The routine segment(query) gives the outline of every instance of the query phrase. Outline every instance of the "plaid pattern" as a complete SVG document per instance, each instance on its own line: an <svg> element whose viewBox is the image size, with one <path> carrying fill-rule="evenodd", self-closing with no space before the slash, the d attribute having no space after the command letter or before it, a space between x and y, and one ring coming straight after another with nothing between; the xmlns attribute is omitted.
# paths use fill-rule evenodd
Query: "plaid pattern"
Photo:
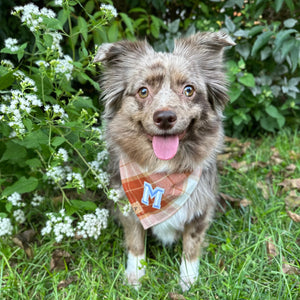
<svg viewBox="0 0 300 300"><path fill-rule="evenodd" d="M138 164L134 163L123 157L120 161L120 172L122 184L125 192L134 211L140 220L144 228L147 229L166 220L176 213L180 209L190 196L195 189L200 179L202 169L199 167L191 173L176 173L172 174L160 173L152 173L142 172ZM145 181L147 186L151 185L150 190L145 189ZM144 197L147 202L145 205Z"/></svg>

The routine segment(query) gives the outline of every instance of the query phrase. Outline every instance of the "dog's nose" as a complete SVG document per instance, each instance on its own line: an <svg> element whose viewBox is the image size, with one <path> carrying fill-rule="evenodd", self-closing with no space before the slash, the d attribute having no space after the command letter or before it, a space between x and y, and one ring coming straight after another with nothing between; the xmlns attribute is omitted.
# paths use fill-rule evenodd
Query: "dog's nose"
<svg viewBox="0 0 300 300"><path fill-rule="evenodd" d="M173 111L167 110L164 110L160 111L156 111L153 116L153 120L156 126L161 129L165 130L170 129L174 126L177 120L177 116L176 115Z"/></svg>

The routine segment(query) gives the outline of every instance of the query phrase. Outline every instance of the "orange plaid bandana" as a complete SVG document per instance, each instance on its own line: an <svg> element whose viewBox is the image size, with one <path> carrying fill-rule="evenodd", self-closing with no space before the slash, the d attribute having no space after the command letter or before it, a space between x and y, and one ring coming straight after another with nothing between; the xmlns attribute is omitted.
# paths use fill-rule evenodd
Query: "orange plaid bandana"
<svg viewBox="0 0 300 300"><path fill-rule="evenodd" d="M129 159L123 157L120 161L120 172L123 188L134 211L140 220L144 228L147 229L166 220L176 213L181 208L191 195L199 182L202 170L200 167L196 168L192 173L176 173L172 174L160 173L153 173L143 172L139 166L139 165L134 162L129 161Z"/></svg>

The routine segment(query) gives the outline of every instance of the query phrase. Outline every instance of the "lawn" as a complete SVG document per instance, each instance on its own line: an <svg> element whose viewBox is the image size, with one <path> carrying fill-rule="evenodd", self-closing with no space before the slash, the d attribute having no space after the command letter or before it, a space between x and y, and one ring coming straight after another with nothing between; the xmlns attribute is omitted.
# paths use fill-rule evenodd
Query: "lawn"
<svg viewBox="0 0 300 300"><path fill-rule="evenodd" d="M147 271L139 292L124 283L124 274L126 255L123 245L123 231L111 220L99 239L65 240L59 244L38 234L27 244L25 235L0 240L0 299L228 299L300 299L300 228L299 224L300 204L300 133L284 131L277 135L265 136L255 140L245 140L227 139L225 150L219 159L221 200L220 207L208 232L202 255L198 282L188 292L182 293L178 284L179 265L182 247L180 243L171 248L165 248L149 235L147 239Z"/></svg>

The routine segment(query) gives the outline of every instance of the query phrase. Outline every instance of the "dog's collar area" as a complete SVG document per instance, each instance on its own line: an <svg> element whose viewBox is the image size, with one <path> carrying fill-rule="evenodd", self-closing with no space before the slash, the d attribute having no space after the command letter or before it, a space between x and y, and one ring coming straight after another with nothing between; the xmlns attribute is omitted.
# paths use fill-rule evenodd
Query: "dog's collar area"
<svg viewBox="0 0 300 300"><path fill-rule="evenodd" d="M144 228L147 229L166 220L172 216L183 206L194 191L199 182L202 171L201 167L197 167L192 173L176 173L172 174L162 173L154 173L144 172L138 164L129 160L127 157L121 157L120 162L120 174L123 188L134 211L140 220Z"/></svg>

